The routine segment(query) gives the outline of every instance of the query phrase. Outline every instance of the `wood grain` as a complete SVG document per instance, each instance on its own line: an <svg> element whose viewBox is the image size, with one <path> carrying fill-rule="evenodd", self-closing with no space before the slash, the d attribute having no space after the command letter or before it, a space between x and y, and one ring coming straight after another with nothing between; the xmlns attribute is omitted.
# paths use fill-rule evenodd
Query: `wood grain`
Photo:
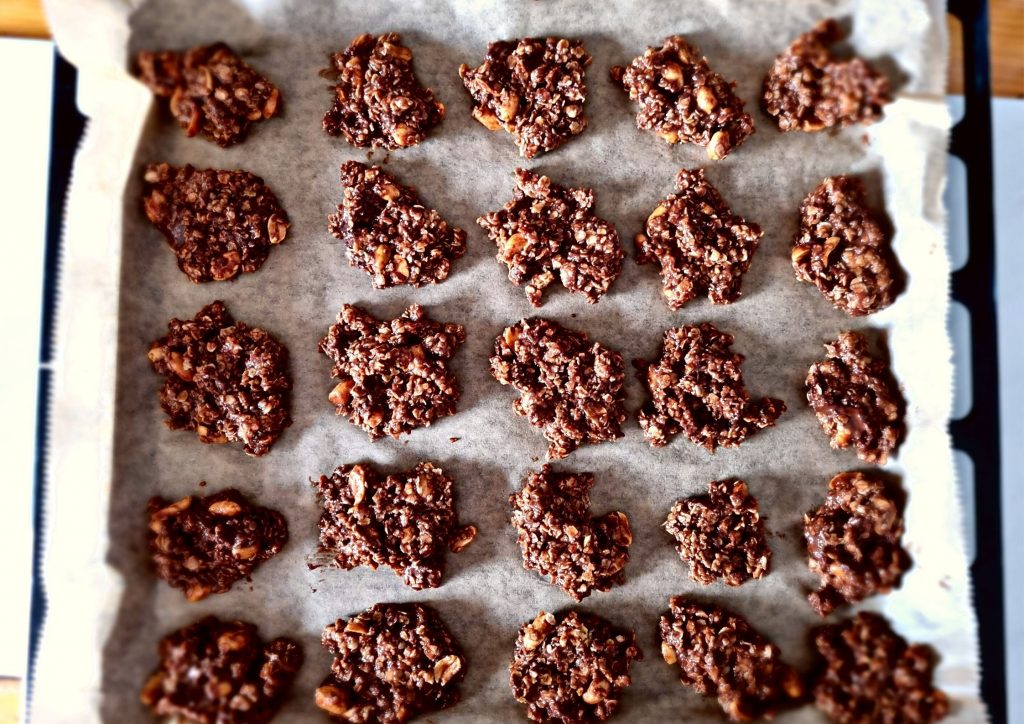
<svg viewBox="0 0 1024 724"><path fill-rule="evenodd" d="M0 36L8 36L38 38L49 38L49 31L41 0L1 0L0 5Z"/></svg>

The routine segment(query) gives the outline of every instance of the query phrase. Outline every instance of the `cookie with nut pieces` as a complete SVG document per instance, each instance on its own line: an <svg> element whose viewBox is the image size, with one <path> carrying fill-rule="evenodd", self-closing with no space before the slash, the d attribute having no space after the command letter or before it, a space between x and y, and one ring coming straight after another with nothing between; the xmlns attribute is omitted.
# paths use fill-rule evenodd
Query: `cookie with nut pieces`
<svg viewBox="0 0 1024 724"><path fill-rule="evenodd" d="M156 575L173 587L181 589L189 601L198 601L213 593L226 592L239 580L249 578L257 566L277 554L288 540L288 529L284 517L276 510L256 505L236 489L231 488L206 496L191 495L172 502L156 495L148 503L148 541Z"/></svg>
<svg viewBox="0 0 1024 724"><path fill-rule="evenodd" d="M343 136L352 146L396 149L414 146L424 140L428 132L444 118L445 108L430 89L423 86L414 75L412 51L401 43L401 36L396 33L387 33L377 36L367 33L355 38L345 50L328 56L332 67L322 74L336 82L330 90L334 97L332 106L323 117L323 128L331 136Z"/></svg>
<svg viewBox="0 0 1024 724"><path fill-rule="evenodd" d="M296 674L303 662L302 648L295 641L281 637L265 643L254 624L242 621L223 621L211 615L163 637L158 647L160 662L155 672L149 677L141 693L141 701L161 720L185 720L202 724L264 724L272 720L289 694Z"/></svg>
<svg viewBox="0 0 1024 724"><path fill-rule="evenodd" d="M342 165L340 173L343 190L342 202L328 220L330 233L345 243L349 265L367 272L375 289L382 289L407 284L415 287L442 282L448 277L453 262L466 253L466 234L464 230L449 225L438 212L423 206L415 189L401 184L393 176L377 166L370 166L354 161L349 161Z"/></svg>
<svg viewBox="0 0 1024 724"><path fill-rule="evenodd" d="M589 493L595 482L594 474L558 472L546 464L538 473L530 473L522 489L508 498L512 508L511 523L516 530L525 569L535 571L561 588L577 602L585 598L595 591L609 591L613 585L621 585L625 579L624 569L629 559L629 550L633 536L626 514L620 511L609 512L595 517L591 517Z"/></svg>
<svg viewBox="0 0 1024 724"><path fill-rule="evenodd" d="M676 178L676 191L658 204L648 217L643 231L635 237L638 264L659 264L662 283L662 296L671 309L678 310L699 294L706 294L713 304L729 304L739 299L743 277L748 270L764 232L759 225L733 213L717 189L707 180L703 169L681 169Z"/></svg>
<svg viewBox="0 0 1024 724"><path fill-rule="evenodd" d="M477 220L498 248L497 258L507 266L509 280L524 289L531 305L541 307L543 291L557 279L570 292L580 294L590 303L598 302L621 272L623 255L617 232L611 223L597 216L592 209L595 199L593 190L586 188L568 188L555 183L547 177L519 167L515 170L516 184L513 197L501 210L486 214Z"/></svg>
<svg viewBox="0 0 1024 724"><path fill-rule="evenodd" d="M607 720L616 713L624 690L632 683L629 671L634 662L643 659L634 631L618 629L605 619L592 613L569 611L553 614L542 611L535 619L520 628L510 669L510 683L516 700L525 705L528 718L533 721L572 724Z"/></svg>
<svg viewBox="0 0 1024 724"><path fill-rule="evenodd" d="M461 697L459 686L466 674L466 657L438 613L427 605L415 603L393 604L380 603L348 619L340 619L326 627L321 642L333 657L331 673L315 691L315 705L337 721L397 724L453 706Z"/></svg>
<svg viewBox="0 0 1024 724"><path fill-rule="evenodd" d="M742 479L712 481L708 487L708 494L678 500L672 507L664 525L665 530L674 538L680 558L688 565L690 578L704 586L719 580L730 586L738 586L749 580L763 578L770 571L771 551L768 546L757 500L750 494L746 483Z"/></svg>
<svg viewBox="0 0 1024 724"><path fill-rule="evenodd" d="M271 248L285 240L290 224L288 217L277 198L260 177L243 170L196 169L190 165L178 168L165 163L147 165L144 174L143 206L147 217L164 235L168 245L177 258L179 268L194 283L235 279L239 274L256 272L267 259Z"/></svg>
<svg viewBox="0 0 1024 724"><path fill-rule="evenodd" d="M319 558L331 560L331 565L348 570L364 565L375 570L378 566L388 566L414 590L441 586L445 565L445 552L460 553L474 540L478 529L471 525L460 525L455 508L452 478L431 462L421 462L412 470L383 475L371 464L341 465L329 476L323 476L312 482L323 510L319 522Z"/></svg>
<svg viewBox="0 0 1024 724"><path fill-rule="evenodd" d="M346 304L318 347L333 363L332 376L339 380L327 397L336 411L364 430L373 441L386 435L395 438L456 413L460 390L448 363L465 339L465 329L459 324L437 322L429 318L422 306L412 305L398 318L388 321L377 320L362 308Z"/></svg>
<svg viewBox="0 0 1024 724"><path fill-rule="evenodd" d="M201 442L216 444L240 442L248 455L259 456L266 454L292 420L288 408L291 387L287 348L267 331L233 320L224 303L218 300L205 307L191 320L172 319L168 326L168 334L150 344L148 357L155 372L165 378L159 396L161 407L168 417L165 422L170 429L194 431Z"/></svg>
<svg viewBox="0 0 1024 724"><path fill-rule="evenodd" d="M716 160L724 158L754 132L753 118L743 110L745 104L735 93L735 82L728 81L711 69L706 58L680 35L666 37L661 47L650 47L627 66L615 66L610 71L612 80L623 88L637 105L636 124L639 129L651 131L670 144L682 142L706 147L708 157Z"/></svg>
<svg viewBox="0 0 1024 724"><path fill-rule="evenodd" d="M540 429L549 443L547 454L548 459L564 458L582 444L605 442L622 437L621 423L625 420L625 370L621 355L598 342L589 342L585 333L565 328L556 322L543 318L529 318L507 328L495 339L494 355L490 359L491 374L500 384L512 386L521 395L512 405L515 414L528 418L531 425Z"/></svg>
<svg viewBox="0 0 1024 724"><path fill-rule="evenodd" d="M251 125L278 115L282 107L281 93L276 86L250 66L227 43L219 42L208 46L198 46L185 51L141 51L136 58L137 71L141 81L161 100L166 100L172 116L190 137L201 134L224 148L244 140Z"/></svg>
<svg viewBox="0 0 1024 724"><path fill-rule="evenodd" d="M553 37L497 41L489 45L484 63L474 69L463 63L458 72L474 103L473 116L489 130L504 130L513 136L521 156L528 159L559 147L572 137L583 132L589 124L583 110L587 92L585 72L592 60L581 40Z"/></svg>

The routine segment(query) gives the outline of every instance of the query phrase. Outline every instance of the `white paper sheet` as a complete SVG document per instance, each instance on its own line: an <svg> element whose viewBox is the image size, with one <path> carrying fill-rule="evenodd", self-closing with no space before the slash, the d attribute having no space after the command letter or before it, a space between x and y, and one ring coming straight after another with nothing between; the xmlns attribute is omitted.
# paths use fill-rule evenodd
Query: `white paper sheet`
<svg viewBox="0 0 1024 724"><path fill-rule="evenodd" d="M948 118L942 99L946 52L943 4L937 0L773 2L487 2L319 3L282 0L150 2L129 17L135 4L110 0L53 0L48 4L58 45L82 69L81 104L92 120L76 166L68 213L45 572L51 605L35 679L34 711L37 721L146 720L137 696L162 635L207 613L247 618L267 636L288 635L302 641L308 658L280 721L319 721L311 691L328 671L329 659L317 642L323 625L380 601L426 600L436 607L465 647L470 661L461 704L436 717L458 722L514 720L523 716L507 685L507 668L517 627L537 613L570 605L563 593L524 570L508 521L507 497L543 459L546 441L511 411L512 392L490 379L486 358L501 327L534 313L473 220L509 199L516 165L539 169L561 184L593 186L599 214L615 223L631 257L608 297L594 307L563 291L550 291L541 313L604 342L629 358L656 356L664 328L708 320L735 335L751 394L781 397L789 408L776 427L712 456L681 437L665 449L650 449L632 418L619 442L582 448L558 466L597 474L593 511L624 510L636 534L624 585L588 598L581 606L637 631L645 655L624 698L618 721L720 720L717 704L682 687L660 657L654 627L670 596L684 593L721 603L745 615L801 669L813 662L808 632L819 622L803 597L817 582L807 571L800 535L801 514L821 503L831 474L863 467L851 452L832 452L802 396L802 380L825 343L847 328L879 330L908 401L906 442L888 468L908 491L906 543L915 561L900 590L864 604L884 612L907 639L932 645L942 658L935 679L953 700L952 721L979 722L977 642L948 434L951 391L950 347L945 328L949 275L942 203ZM343 246L326 232L326 217L339 201L338 165L367 154L323 133L319 122L331 99L317 71L356 34L399 31L414 52L417 74L447 105L447 118L422 146L391 153L386 167L469 234L469 251L441 286L378 291L344 261ZM294 423L266 458L250 459L233 446L201 446L191 434L166 430L145 352L172 316L189 317L218 297L238 319L270 330L291 349ZM360 459L403 470L422 458L437 461L455 478L461 518L481 528L477 542L450 562L443 587L421 592L406 589L390 571L307 571L318 512L307 478ZM463 391L459 414L399 441L370 442L327 403L330 365L315 347L343 303L357 303L388 319L416 301L435 319L465 323L469 338L454 362ZM155 160L253 171L273 188L294 221L288 238L259 272L230 283L190 284L139 207L141 167ZM233 485L286 513L292 537L284 552L255 571L252 583L192 605L145 570L144 507L148 498L214 490ZM490 40L543 34L582 37L594 59L588 74L590 129L559 150L529 162L519 159L509 136L489 133L470 117L470 102L456 74L459 63L479 64ZM894 248L908 276L908 288L892 307L867 319L851 320L793 277L788 252L800 200L828 174L861 173L895 229ZM654 268L635 266L630 240L683 166L704 166L733 209L767 230L737 304L721 307L697 299L675 314L663 304ZM758 107L758 90L773 57L818 19L831 15L852 21L850 44L894 78L897 97L880 125L836 133L779 134ZM736 81L759 130L724 162L710 163L701 147L671 147L633 126L633 108L607 72L677 31L701 47L715 70ZM182 48L222 38L283 89L285 116L258 125L245 143L228 149L184 136L125 70L137 49ZM693 585L660 524L674 499L704 491L709 481L731 475L747 479L772 531L773 573L736 589ZM822 715L809 706L778 717L783 722L819 721ZM643 398L640 382L630 375L628 407L634 412Z"/></svg>

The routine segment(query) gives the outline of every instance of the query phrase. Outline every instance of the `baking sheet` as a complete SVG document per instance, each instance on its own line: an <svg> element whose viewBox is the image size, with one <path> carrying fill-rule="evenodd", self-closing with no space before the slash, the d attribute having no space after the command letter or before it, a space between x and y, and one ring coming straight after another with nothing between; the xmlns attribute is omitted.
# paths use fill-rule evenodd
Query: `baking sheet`
<svg viewBox="0 0 1024 724"><path fill-rule="evenodd" d="M629 258L610 294L596 306L552 287L540 313L612 346L627 359L656 356L664 328L707 320L734 334L751 394L781 397L789 408L776 427L754 436L739 449L709 454L681 437L664 449L650 449L632 417L618 442L581 448L557 467L596 473L593 511L625 510L635 534L625 585L587 598L580 606L636 630L646 659L634 668L618 721L721 720L717 703L680 686L660 657L654 627L671 594L716 601L746 616L799 668L811 665L809 630L819 622L803 598L817 583L807 571L800 535L801 514L819 504L833 473L863 467L852 452L832 452L801 395L805 371L842 329L869 329L887 343L908 403L906 442L888 468L908 493L906 544L916 562L899 591L864 604L885 613L904 637L932 645L942 657L935 679L953 700L952 721L979 721L977 642L947 426L951 396L950 347L945 328L949 275L942 204L948 119L942 100L946 47L943 4L937 0L640 3L506 2L313 3L290 0L128 2L56 0L48 4L57 42L82 71L80 101L92 120L71 187L64 279L45 573L50 602L32 704L37 721L146 720L138 695L162 635L208 613L252 620L266 637L289 635L303 642L307 659L280 721L322 720L311 694L330 666L318 638L323 625L382 601L426 601L438 608L471 660L460 704L436 717L461 722L523 719L506 680L516 629L538 612L571 605L565 594L523 569L508 517L507 495L543 463L546 440L510 409L515 393L490 379L487 360L500 329L534 312L473 220L511 197L515 166L533 167L563 184L594 187L598 214L616 224ZM399 31L414 54L417 74L445 102L448 117L423 145L373 157L469 234L469 251L442 285L379 291L345 262L343 245L326 233L326 218L339 201L338 165L368 155L319 129L331 97L317 71L357 34ZM239 320L271 330L291 351L293 425L264 459L248 458L236 446L202 446L189 433L166 430L145 352L173 316L189 317L218 297ZM307 480L345 462L370 461L386 469L405 469L432 459L455 477L460 517L481 529L472 547L450 559L443 587L415 593L389 570L307 570L306 558L315 549L318 509ZM453 361L463 392L459 414L403 439L371 442L327 403L330 364L315 348L343 303L361 304L380 318L391 318L415 301L435 319L466 324L468 340ZM189 284L139 206L141 167L158 161L254 171L273 188L294 222L287 238L259 272L229 283ZM456 74L460 63L479 64L490 40L545 33L581 37L592 56L587 131L555 152L524 162L506 134L488 132L470 117L470 102ZM194 605L146 572L144 506L154 493L170 498L234 486L287 514L292 541L247 583ZM888 216L909 285L893 307L865 320L851 320L793 277L788 252L800 200L827 174L861 173ZM672 313L661 299L656 268L635 266L631 238L683 167L703 166L734 210L766 229L738 303L717 308L701 298ZM852 23L850 43L895 80L897 99L880 125L835 133L779 134L756 106L760 83L775 54L818 19L832 15ZM699 146L670 147L633 126L634 109L606 73L676 31L700 46L715 70L736 82L759 131L724 161L711 163ZM124 72L135 50L191 46L223 39L282 88L284 117L258 124L245 143L228 149L185 136ZM707 482L731 475L747 480L767 519L774 562L769 577L734 588L692 584L660 524L674 499L706 491ZM819 721L822 715L809 707L779 716L779 722ZM634 412L643 398L640 382L630 374L628 408Z"/></svg>

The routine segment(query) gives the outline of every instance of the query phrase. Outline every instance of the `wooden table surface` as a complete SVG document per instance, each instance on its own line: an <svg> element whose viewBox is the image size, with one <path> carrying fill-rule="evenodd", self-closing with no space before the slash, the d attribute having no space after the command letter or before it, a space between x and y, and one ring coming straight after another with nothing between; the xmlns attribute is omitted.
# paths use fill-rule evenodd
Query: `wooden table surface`
<svg viewBox="0 0 1024 724"><path fill-rule="evenodd" d="M1015 98L1024 98L1024 0L990 0L992 67L992 85L994 95ZM0 36L43 38L50 37L40 0L0 0ZM0 679L0 724L15 724L18 716L18 681ZM961 92L963 79L960 35L957 21L950 19L951 51L949 76L951 93Z"/></svg>

